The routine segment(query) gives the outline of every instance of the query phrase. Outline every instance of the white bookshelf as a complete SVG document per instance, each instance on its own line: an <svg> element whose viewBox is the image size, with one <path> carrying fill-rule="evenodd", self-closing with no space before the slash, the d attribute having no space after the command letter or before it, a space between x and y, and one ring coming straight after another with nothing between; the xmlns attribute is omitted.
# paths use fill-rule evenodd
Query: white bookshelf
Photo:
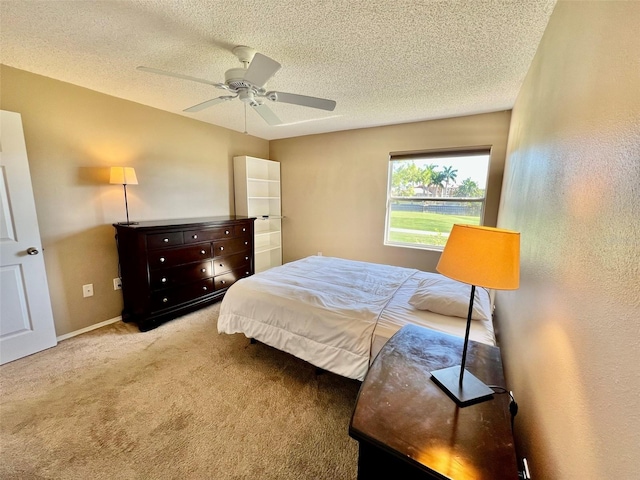
<svg viewBox="0 0 640 480"><path fill-rule="evenodd" d="M236 214L256 218L254 230L255 269L256 273L282 264L282 241L281 228L282 224L281 205L280 170L279 162L247 156L236 156L234 160L234 174L235 210Z"/></svg>

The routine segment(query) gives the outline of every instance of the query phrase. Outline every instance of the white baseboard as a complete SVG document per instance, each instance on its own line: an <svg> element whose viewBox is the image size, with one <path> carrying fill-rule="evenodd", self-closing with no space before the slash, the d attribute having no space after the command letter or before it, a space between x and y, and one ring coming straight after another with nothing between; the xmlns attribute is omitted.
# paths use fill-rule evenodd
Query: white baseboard
<svg viewBox="0 0 640 480"><path fill-rule="evenodd" d="M57 341L59 342L78 335L97 329L110 324L115 323L122 320L122 316L119 316L114 318L80 329L63 335L57 336Z"/></svg>

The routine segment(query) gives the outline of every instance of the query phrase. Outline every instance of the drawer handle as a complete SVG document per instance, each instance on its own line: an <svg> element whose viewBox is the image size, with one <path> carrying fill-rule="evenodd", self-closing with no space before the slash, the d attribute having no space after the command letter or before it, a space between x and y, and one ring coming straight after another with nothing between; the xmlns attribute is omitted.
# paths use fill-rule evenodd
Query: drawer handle
<svg viewBox="0 0 640 480"><path fill-rule="evenodd" d="M244 244L247 245L248 245L248 241L245 241Z"/></svg>
<svg viewBox="0 0 640 480"><path fill-rule="evenodd" d="M222 246L220 246L220 251L223 251L224 249L224 247Z"/></svg>
<svg viewBox="0 0 640 480"><path fill-rule="evenodd" d="M242 231L245 232L246 232L246 228L242 228Z"/></svg>
<svg viewBox="0 0 640 480"><path fill-rule="evenodd" d="M202 268L201 271L203 273L207 272L206 271L206 268Z"/></svg>
<svg viewBox="0 0 640 480"><path fill-rule="evenodd" d="M224 284L227 282L225 280L220 280L222 281L219 283Z"/></svg>
<svg viewBox="0 0 640 480"><path fill-rule="evenodd" d="M169 241L169 238L163 238L163 242L166 243L170 242Z"/></svg>
<svg viewBox="0 0 640 480"><path fill-rule="evenodd" d="M162 300L163 303L167 303L168 302L168 298L164 297Z"/></svg>
<svg viewBox="0 0 640 480"><path fill-rule="evenodd" d="M247 256L246 255L245 260L248 260L250 258Z"/></svg>
<svg viewBox="0 0 640 480"><path fill-rule="evenodd" d="M228 235L230 233L229 230L225 230L225 234Z"/></svg>
<svg viewBox="0 0 640 480"><path fill-rule="evenodd" d="M162 283L166 283L167 282L167 278L166 277L162 277L161 281Z"/></svg>
<svg viewBox="0 0 640 480"><path fill-rule="evenodd" d="M192 235L192 237L193 239L197 239L199 237L197 236L199 235L196 234Z"/></svg>
<svg viewBox="0 0 640 480"><path fill-rule="evenodd" d="M164 258L166 257L160 257L159 261L162 263L164 263L166 259Z"/></svg>
<svg viewBox="0 0 640 480"><path fill-rule="evenodd" d="M220 263L219 265L220 267L224 267L224 264Z"/></svg>
<svg viewBox="0 0 640 480"><path fill-rule="evenodd" d="M204 255L205 253L206 255L206 251L205 250L201 250L200 253Z"/></svg>
<svg viewBox="0 0 640 480"><path fill-rule="evenodd" d="M207 286L203 286L202 289L203 291L207 291L208 290Z"/></svg>

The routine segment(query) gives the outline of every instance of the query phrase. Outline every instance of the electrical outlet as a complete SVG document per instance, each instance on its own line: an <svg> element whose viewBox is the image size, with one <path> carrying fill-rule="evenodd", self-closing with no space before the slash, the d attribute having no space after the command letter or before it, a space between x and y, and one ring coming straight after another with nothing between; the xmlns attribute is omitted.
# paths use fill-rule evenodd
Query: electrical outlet
<svg viewBox="0 0 640 480"><path fill-rule="evenodd" d="M94 295L93 286L93 284L87 284L82 286L83 292L83 297L90 297Z"/></svg>
<svg viewBox="0 0 640 480"><path fill-rule="evenodd" d="M317 254L317 256L323 256L323 253L320 251L318 251Z"/></svg>
<svg viewBox="0 0 640 480"><path fill-rule="evenodd" d="M523 464L522 479L525 480L531 480L531 478L528 463L526 458L523 458L522 460Z"/></svg>
<svg viewBox="0 0 640 480"><path fill-rule="evenodd" d="M122 283L121 278L118 277L113 279L113 284L114 290L121 290L122 288Z"/></svg>

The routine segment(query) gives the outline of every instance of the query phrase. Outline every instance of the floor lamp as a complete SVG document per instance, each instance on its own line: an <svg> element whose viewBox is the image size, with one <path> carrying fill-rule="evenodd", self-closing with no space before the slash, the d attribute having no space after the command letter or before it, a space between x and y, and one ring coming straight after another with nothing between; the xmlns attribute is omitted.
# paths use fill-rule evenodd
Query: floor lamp
<svg viewBox="0 0 640 480"><path fill-rule="evenodd" d="M431 372L432 378L460 407L487 400L493 395L494 391L465 369L465 367L476 286L492 289L512 290L519 288L519 268L520 234L513 231L481 226L455 224L453 227L436 268L438 272L450 278L471 285L471 290L461 365L449 367Z"/></svg>
<svg viewBox="0 0 640 480"><path fill-rule="evenodd" d="M137 185L138 183L134 168L130 167L111 167L110 172L110 184L123 184L124 193L126 216L127 222L119 222L119 224L130 225L138 224L138 222L130 222L129 219L127 195L127 185Z"/></svg>

